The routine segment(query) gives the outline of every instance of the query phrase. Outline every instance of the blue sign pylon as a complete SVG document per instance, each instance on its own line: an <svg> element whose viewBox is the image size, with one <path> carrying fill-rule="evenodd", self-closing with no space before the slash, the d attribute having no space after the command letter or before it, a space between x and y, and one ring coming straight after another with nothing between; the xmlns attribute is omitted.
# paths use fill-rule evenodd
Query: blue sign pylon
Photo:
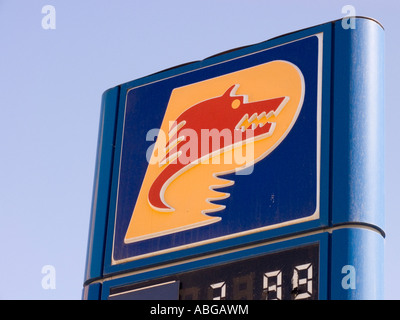
<svg viewBox="0 0 400 320"><path fill-rule="evenodd" d="M383 62L384 30L377 21L355 16L356 28L343 28L341 19L163 71L109 89L103 95L91 221L83 298L88 299L144 299L153 296L159 299L378 299L383 298L384 191L383 176Z"/></svg>

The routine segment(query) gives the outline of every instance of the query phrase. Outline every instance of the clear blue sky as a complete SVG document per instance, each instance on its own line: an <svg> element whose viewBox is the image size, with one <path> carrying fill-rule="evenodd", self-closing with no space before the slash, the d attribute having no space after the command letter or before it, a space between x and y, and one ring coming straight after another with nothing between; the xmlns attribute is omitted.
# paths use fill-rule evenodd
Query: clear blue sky
<svg viewBox="0 0 400 320"><path fill-rule="evenodd" d="M399 164L398 120L400 116L397 98L400 71L398 58L400 54L399 23L400 2L395 0L337 0L333 1L305 0L228 0L157 1L101 0L70 1L52 0L0 0L0 216L0 299L80 299L84 274L99 120L101 94L108 88L175 65L204 58L225 50L266 40L285 33L342 18L342 6L349 4L354 6L357 15L375 18L384 25L386 32L386 217L385 290L387 299L400 299L399 255L400 233L398 229L400 225L398 194ZM46 5L53 5L56 11L56 30L42 29L42 8ZM46 265L53 265L56 271L56 289L42 289L42 268Z"/></svg>

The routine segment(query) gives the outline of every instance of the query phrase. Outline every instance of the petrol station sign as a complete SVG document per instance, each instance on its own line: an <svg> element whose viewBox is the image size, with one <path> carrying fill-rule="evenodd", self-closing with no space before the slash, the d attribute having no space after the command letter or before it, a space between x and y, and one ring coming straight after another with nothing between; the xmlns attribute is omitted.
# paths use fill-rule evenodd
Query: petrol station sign
<svg viewBox="0 0 400 320"><path fill-rule="evenodd" d="M253 232L320 218L319 197L320 132L322 69L322 32L284 45L264 50L165 79L127 89L116 201L113 252L113 263L159 252L176 250L183 246L192 247L205 242L209 243ZM128 125L140 119L141 125ZM146 122L145 134L140 134ZM141 136L143 143L136 142ZM156 113L162 122L156 120Z"/></svg>
<svg viewBox="0 0 400 320"><path fill-rule="evenodd" d="M372 159L380 161L380 145L364 143L366 131L374 142L381 134L380 129L369 120L380 121L375 108L381 108L381 55L382 27L373 20L361 18L356 30L344 30L337 21L299 31L257 44L233 50L199 61L172 68L107 90L103 96L86 283L86 296L107 299L140 299L146 297L182 299L328 299L336 296L328 291L328 271L334 263L351 263L334 258L327 246L337 250L339 242L355 254L376 255L384 234L383 230L380 194L373 194L367 182L359 184L372 170L362 170ZM358 252L353 241L367 238L377 245L373 251ZM361 210L357 204L364 197L374 203L373 210ZM352 71L367 69L373 72L364 78ZM373 64L363 56L372 50L376 52ZM355 66L351 56L356 52L359 58ZM364 95L372 87L376 94ZM381 182L380 173L376 171L377 183ZM364 107L362 117L355 116Z"/></svg>

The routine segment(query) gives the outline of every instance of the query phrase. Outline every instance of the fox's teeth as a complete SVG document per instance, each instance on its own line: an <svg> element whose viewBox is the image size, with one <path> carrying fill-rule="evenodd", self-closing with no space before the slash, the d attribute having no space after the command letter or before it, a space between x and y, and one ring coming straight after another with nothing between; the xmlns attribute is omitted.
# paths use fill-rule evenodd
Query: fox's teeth
<svg viewBox="0 0 400 320"><path fill-rule="evenodd" d="M264 117L268 118L266 116L266 112L264 111L258 116L258 120L260 120Z"/></svg>
<svg viewBox="0 0 400 320"><path fill-rule="evenodd" d="M255 113L247 120L251 123L253 120L254 122L254 120L258 115L259 114Z"/></svg>
<svg viewBox="0 0 400 320"><path fill-rule="evenodd" d="M250 118L249 118L248 114L245 114L236 126L235 129L244 132L249 128L253 129L254 131L257 127L261 128L268 122L268 118L273 114L275 113L271 112L267 115L265 111L260 114L256 113L253 113ZM254 121L256 123L251 123Z"/></svg>

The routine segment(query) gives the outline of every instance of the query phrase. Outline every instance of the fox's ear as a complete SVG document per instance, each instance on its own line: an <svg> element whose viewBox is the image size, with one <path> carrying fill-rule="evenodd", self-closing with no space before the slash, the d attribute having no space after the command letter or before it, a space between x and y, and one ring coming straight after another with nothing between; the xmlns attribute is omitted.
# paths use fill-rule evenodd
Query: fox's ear
<svg viewBox="0 0 400 320"><path fill-rule="evenodd" d="M227 97L231 96L234 96L239 86L239 84L234 84L236 85L233 85L222 95Z"/></svg>

